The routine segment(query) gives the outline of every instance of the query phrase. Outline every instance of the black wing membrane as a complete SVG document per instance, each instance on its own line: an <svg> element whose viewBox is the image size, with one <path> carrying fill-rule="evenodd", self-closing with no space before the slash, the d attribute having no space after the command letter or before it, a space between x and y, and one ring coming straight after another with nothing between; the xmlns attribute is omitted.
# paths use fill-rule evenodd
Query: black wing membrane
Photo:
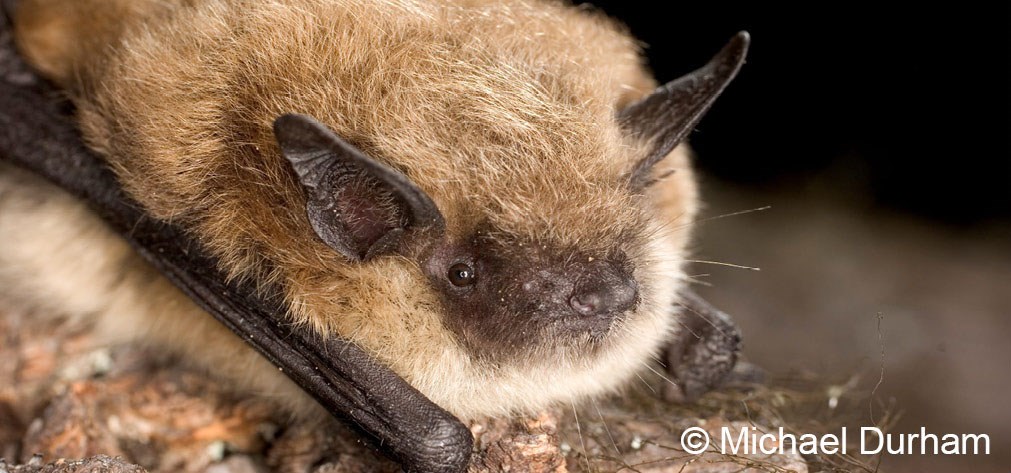
<svg viewBox="0 0 1011 473"><path fill-rule="evenodd" d="M454 416L437 406L387 367L349 341L335 338L324 339L310 330L287 324L286 310L279 295L265 295L250 284L228 282L215 260L206 255L197 243L181 229L146 216L143 208L124 193L117 178L104 162L86 149L70 117L71 109L55 89L31 71L15 52L7 18L0 14L0 159L29 169L83 200L146 259L188 296L275 365L333 414L373 439L387 455L401 463L410 472L463 472L467 467L473 441L469 430Z"/></svg>

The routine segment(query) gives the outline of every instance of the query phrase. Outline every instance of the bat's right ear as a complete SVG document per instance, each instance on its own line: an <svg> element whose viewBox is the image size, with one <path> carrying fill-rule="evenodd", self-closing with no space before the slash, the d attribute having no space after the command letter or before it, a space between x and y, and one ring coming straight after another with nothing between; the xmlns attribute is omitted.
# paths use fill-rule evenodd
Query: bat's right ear
<svg viewBox="0 0 1011 473"><path fill-rule="evenodd" d="M441 232L445 226L443 216L429 196L400 172L375 160L341 139L326 126L305 115L288 114L280 117L274 122L274 132L282 153L292 166L306 193L308 218L317 235L329 246L353 261L362 261L394 251L407 231L413 229L429 228Z"/></svg>
<svg viewBox="0 0 1011 473"><path fill-rule="evenodd" d="M694 127L729 83L736 75L744 62L750 42L748 33L742 31L732 38L730 42L705 66L662 86L650 95L620 111L617 118L625 129L634 135L653 141L653 150L635 165L629 177L631 188L639 191L649 182L653 166L671 152Z"/></svg>

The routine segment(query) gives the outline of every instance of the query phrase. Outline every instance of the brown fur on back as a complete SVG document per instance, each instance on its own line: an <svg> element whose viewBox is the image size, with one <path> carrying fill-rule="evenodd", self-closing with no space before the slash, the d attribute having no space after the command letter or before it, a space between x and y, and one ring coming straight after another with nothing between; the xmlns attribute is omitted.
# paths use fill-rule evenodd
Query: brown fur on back
<svg viewBox="0 0 1011 473"><path fill-rule="evenodd" d="M25 0L17 16L18 42L35 65L67 89L78 108L80 125L89 144L108 159L131 195L154 216L186 226L222 263L229 274L283 286L297 322L309 324L323 333L349 337L382 358L423 392L456 413L466 416L538 407L546 402L613 388L647 359L671 328L669 312L682 278L680 266L697 200L684 149L677 150L657 171L678 170L643 196L628 193L623 178L649 146L627 136L614 120L615 111L649 91L655 83L644 71L636 43L620 27L597 13L553 2L526 1L212 0L178 1ZM643 312L601 356L586 360L552 358L543 365L489 367L472 360L442 323L437 302L418 267L402 257L382 258L364 265L350 264L315 237L305 217L303 194L270 133L273 120L284 112L312 115L371 156L403 171L431 196L446 217L450 237L462 238L481 224L531 240L603 253L620 240L639 263ZM486 383L509 385L512 394L483 393Z"/></svg>

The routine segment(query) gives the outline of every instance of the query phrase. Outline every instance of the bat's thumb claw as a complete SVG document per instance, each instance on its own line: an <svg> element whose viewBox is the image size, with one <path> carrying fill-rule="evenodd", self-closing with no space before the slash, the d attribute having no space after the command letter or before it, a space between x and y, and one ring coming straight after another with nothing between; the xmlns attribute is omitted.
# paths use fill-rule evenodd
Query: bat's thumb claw
<svg viewBox="0 0 1011 473"><path fill-rule="evenodd" d="M726 314L716 309L694 294L685 294L683 309L679 315L681 329L668 347L664 357L664 362L673 382L665 387L664 396L669 401L685 403L693 402L707 392L721 385L737 364L741 342L740 332L733 320Z"/></svg>

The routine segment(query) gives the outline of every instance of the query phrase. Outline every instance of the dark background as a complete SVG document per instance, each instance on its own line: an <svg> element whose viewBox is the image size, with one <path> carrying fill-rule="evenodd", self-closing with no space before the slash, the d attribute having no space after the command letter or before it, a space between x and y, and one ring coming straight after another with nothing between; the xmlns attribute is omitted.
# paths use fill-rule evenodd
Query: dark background
<svg viewBox="0 0 1011 473"><path fill-rule="evenodd" d="M662 83L702 65L738 30L749 30L753 41L747 65L690 139L699 156L697 164L712 177L753 186L781 186L784 181L818 186L847 198L956 225L1011 220L1011 141L1009 137L1009 8L1003 1L981 6L944 4L903 9L883 8L881 2L849 2L837 8L820 4L804 7L770 6L762 2L734 6L719 2L655 2L597 1L590 2L626 23L634 35L646 43L649 63Z"/></svg>

